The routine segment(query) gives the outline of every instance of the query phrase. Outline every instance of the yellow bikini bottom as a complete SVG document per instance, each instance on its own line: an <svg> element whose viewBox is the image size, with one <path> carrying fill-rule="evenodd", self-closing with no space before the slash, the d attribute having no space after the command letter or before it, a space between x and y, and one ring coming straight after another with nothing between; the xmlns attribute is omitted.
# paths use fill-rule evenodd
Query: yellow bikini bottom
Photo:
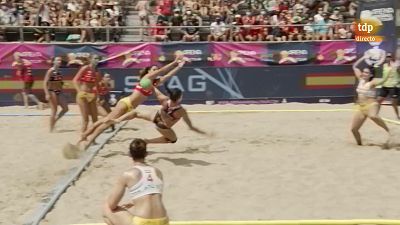
<svg viewBox="0 0 400 225"><path fill-rule="evenodd" d="M371 102L369 103L357 103L356 109L360 111L365 114L368 114L370 109L371 108L379 104L377 103L379 102Z"/></svg>
<svg viewBox="0 0 400 225"><path fill-rule="evenodd" d="M118 101L124 103L127 108L127 112L129 112L133 110L132 102L131 101L129 97L125 97L123 98Z"/></svg>
<svg viewBox="0 0 400 225"><path fill-rule="evenodd" d="M76 99L79 100L77 99L86 100L88 102L92 102L92 101L96 100L96 94L94 93L90 93L81 91L77 93Z"/></svg>

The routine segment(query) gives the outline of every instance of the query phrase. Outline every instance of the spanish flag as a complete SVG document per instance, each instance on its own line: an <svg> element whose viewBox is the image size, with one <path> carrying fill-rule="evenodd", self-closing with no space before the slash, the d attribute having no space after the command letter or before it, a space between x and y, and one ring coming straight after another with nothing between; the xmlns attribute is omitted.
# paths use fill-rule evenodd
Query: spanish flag
<svg viewBox="0 0 400 225"><path fill-rule="evenodd" d="M305 88L308 89L330 89L345 88L349 88L353 87L356 81L356 79L353 73L320 73L316 74L307 74L305 77Z"/></svg>

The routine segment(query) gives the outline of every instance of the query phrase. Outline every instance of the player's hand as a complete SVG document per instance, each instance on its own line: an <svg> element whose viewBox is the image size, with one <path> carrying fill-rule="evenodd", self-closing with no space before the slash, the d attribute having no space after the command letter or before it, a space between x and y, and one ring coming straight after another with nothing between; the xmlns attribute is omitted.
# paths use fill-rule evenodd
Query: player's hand
<svg viewBox="0 0 400 225"><path fill-rule="evenodd" d="M184 53L178 52L177 51L175 61L178 62L182 60L183 60L184 56L183 54Z"/></svg>
<svg viewBox="0 0 400 225"><path fill-rule="evenodd" d="M187 62L183 60L178 62L178 67L182 68L186 63Z"/></svg>
<svg viewBox="0 0 400 225"><path fill-rule="evenodd" d="M50 96L51 95L47 94L45 96L46 101L49 101L50 100Z"/></svg>

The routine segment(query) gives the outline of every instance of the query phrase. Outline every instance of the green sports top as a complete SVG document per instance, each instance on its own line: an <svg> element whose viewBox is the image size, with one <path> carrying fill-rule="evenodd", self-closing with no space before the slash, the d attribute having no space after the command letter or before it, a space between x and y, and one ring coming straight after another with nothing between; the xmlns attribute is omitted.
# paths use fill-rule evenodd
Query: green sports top
<svg viewBox="0 0 400 225"><path fill-rule="evenodd" d="M388 66L390 65L386 63L383 67L383 80L387 80L381 85L384 87L398 87L400 80L400 75L397 71L397 67L393 66Z"/></svg>

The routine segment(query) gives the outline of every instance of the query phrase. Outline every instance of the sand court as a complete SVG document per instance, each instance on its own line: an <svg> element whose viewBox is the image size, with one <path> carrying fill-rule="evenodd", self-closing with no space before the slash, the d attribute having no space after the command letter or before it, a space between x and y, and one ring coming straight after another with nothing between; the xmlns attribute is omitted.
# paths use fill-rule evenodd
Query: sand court
<svg viewBox="0 0 400 225"><path fill-rule="evenodd" d="M391 219L400 217L400 194L398 190L400 186L400 152L395 147L391 150L382 150L381 146L385 141L384 132L369 120L361 130L366 147L356 146L349 131L353 105L297 104L292 103L276 105L215 105L211 106L195 105L186 107L191 111L243 109L274 110L288 109L293 111L287 112L228 113L190 113L194 125L217 134L212 138L201 136L187 130L186 125L181 122L176 125L178 143L166 145L150 145L148 161L164 172L165 182L164 202L172 220L260 220L283 219ZM47 117L0 117L0 132L8 137L2 141L2 190L6 190L5 198L1 200L2 207L0 218L8 224L21 224L37 203L67 170L77 164L77 160L68 161L62 158L61 147L66 141L74 140L78 134L80 118L75 116L66 116L58 126L59 130L71 130L52 134L47 133ZM101 222L101 204L120 173L132 165L126 151L130 140L135 137L146 138L158 136L153 125L146 121L134 120L126 125L99 153L88 168L60 199L41 224L57 225ZM0 108L0 113L25 112L19 107L12 108ZM388 124L396 137L400 137L400 125ZM394 118L390 107L384 107L382 114L388 118ZM155 106L142 106L141 110L147 111L156 110ZM293 112L302 109L312 110L307 112ZM324 112L314 111L318 109L329 110ZM73 106L72 113L78 112Z"/></svg>

